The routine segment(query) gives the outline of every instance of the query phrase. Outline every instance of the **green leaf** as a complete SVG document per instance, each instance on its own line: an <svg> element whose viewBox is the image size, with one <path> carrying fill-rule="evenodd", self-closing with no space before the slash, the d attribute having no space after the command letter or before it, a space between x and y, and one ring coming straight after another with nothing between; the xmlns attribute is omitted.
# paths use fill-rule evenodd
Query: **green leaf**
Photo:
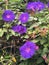
<svg viewBox="0 0 49 65"><path fill-rule="evenodd" d="M6 56L3 58L8 59L12 58L10 57L12 56Z"/></svg>
<svg viewBox="0 0 49 65"><path fill-rule="evenodd" d="M9 0L12 2L20 2L22 0Z"/></svg>
<svg viewBox="0 0 49 65"><path fill-rule="evenodd" d="M7 34L6 37L7 41L9 39L11 35Z"/></svg>
<svg viewBox="0 0 49 65"><path fill-rule="evenodd" d="M44 55L49 51L48 48L45 47L43 50L42 54L40 55L43 56Z"/></svg>
<svg viewBox="0 0 49 65"><path fill-rule="evenodd" d="M1 28L0 30L0 37L2 37L4 33L4 32Z"/></svg>
<svg viewBox="0 0 49 65"><path fill-rule="evenodd" d="M37 64L39 64L43 62L43 59L40 57L39 59L38 57Z"/></svg>
<svg viewBox="0 0 49 65"><path fill-rule="evenodd" d="M1 3L2 0L0 0Z"/></svg>
<svg viewBox="0 0 49 65"><path fill-rule="evenodd" d="M25 61L19 64L20 65L27 65L27 61Z"/></svg>
<svg viewBox="0 0 49 65"><path fill-rule="evenodd" d="M15 32L13 30L9 29L9 32L12 34L10 35L15 35Z"/></svg>

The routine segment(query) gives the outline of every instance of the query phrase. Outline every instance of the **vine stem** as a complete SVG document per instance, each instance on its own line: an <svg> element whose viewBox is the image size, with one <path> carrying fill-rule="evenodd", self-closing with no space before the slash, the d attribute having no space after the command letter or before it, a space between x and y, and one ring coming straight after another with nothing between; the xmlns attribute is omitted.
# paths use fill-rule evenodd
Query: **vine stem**
<svg viewBox="0 0 49 65"><path fill-rule="evenodd" d="M8 0L4 0L6 5L6 11L8 8Z"/></svg>

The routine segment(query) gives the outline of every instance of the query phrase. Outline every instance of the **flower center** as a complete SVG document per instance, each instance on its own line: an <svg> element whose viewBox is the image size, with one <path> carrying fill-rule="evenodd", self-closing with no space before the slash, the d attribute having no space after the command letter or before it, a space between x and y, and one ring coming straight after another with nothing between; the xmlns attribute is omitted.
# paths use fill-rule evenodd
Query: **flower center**
<svg viewBox="0 0 49 65"><path fill-rule="evenodd" d="M7 15L7 18L10 18L10 15Z"/></svg>
<svg viewBox="0 0 49 65"><path fill-rule="evenodd" d="M23 20L25 20L27 18L24 16Z"/></svg>
<svg viewBox="0 0 49 65"><path fill-rule="evenodd" d="M42 7L42 5L38 5L38 7Z"/></svg>
<svg viewBox="0 0 49 65"><path fill-rule="evenodd" d="M30 48L26 48L26 50L25 50L28 54L30 52Z"/></svg>

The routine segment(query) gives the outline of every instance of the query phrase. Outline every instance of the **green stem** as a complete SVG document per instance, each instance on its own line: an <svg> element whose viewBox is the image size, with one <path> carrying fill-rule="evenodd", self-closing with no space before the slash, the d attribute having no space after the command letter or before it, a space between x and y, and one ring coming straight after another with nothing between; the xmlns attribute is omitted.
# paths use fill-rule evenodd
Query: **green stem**
<svg viewBox="0 0 49 65"><path fill-rule="evenodd" d="M8 7L6 4L6 9L7 11Z"/></svg>
<svg viewBox="0 0 49 65"><path fill-rule="evenodd" d="M8 0L5 0L6 7L6 11L8 8Z"/></svg>

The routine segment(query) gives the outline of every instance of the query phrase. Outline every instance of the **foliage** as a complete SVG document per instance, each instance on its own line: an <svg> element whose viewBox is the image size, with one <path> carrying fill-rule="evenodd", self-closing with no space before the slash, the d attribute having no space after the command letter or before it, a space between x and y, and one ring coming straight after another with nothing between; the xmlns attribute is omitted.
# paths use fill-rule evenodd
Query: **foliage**
<svg viewBox="0 0 49 65"><path fill-rule="evenodd" d="M26 9L26 5L28 1L27 0L23 1L25 0L10 0L8 1L8 5L7 6L4 0L0 0L0 64L3 65L44 65L49 64L49 9L47 7L43 10L39 12L35 12L31 11L29 12L30 16L30 17L27 23L26 24L22 24L27 27L27 33L22 35L13 31L12 29L11 31L11 27L18 24L21 24L18 20L20 14L23 12L27 11L28 12ZM19 50L20 46L22 46L26 40L30 40L36 43L37 46L38 44L39 48L39 49L33 57L29 59L25 59L20 56L20 54ZM16 15L15 19L12 23L8 23L4 21L3 22L2 15L4 11L4 10L8 9L12 10L15 14ZM45 57L46 54L46 59L42 57Z"/></svg>

